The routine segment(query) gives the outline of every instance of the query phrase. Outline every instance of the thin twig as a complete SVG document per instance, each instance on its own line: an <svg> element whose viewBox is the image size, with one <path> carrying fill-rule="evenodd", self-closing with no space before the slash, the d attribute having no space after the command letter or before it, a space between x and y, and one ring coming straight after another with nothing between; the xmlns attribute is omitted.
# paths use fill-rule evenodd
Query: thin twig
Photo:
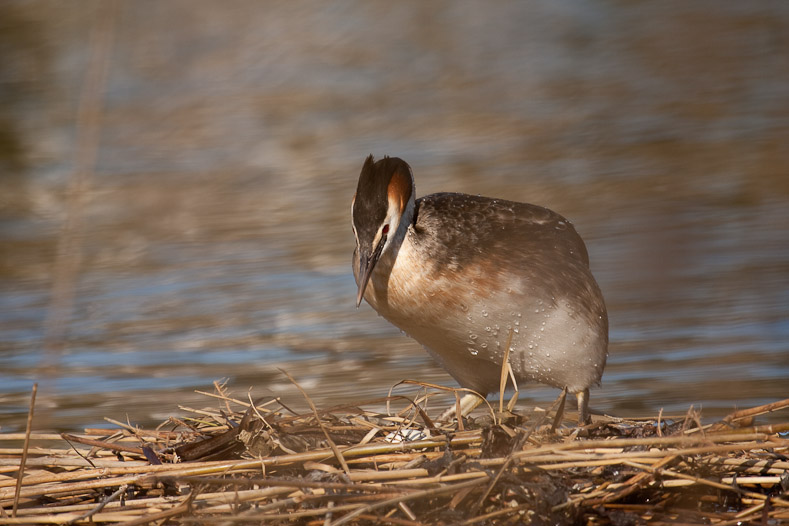
<svg viewBox="0 0 789 526"><path fill-rule="evenodd" d="M125 484L120 486L118 490L117 490L109 496L103 499L101 503L86 513L68 522L69 525L82 521L91 517L103 510L109 503L121 497L128 489L128 485Z"/></svg>
<svg viewBox="0 0 789 526"><path fill-rule="evenodd" d="M34 382L32 389L29 411L27 421L25 438L22 455L17 478L13 503L12 512L12 517L16 517L23 479L28 455L34 412L36 396L38 388L38 384Z"/></svg>
<svg viewBox="0 0 789 526"><path fill-rule="evenodd" d="M347 475L350 475L350 469L345 459L339 450L326 429L318 414L318 410L306 392L291 375L282 369L279 369L299 390L302 394L312 410L314 414L317 424L320 428L325 436L330 447L341 466Z"/></svg>

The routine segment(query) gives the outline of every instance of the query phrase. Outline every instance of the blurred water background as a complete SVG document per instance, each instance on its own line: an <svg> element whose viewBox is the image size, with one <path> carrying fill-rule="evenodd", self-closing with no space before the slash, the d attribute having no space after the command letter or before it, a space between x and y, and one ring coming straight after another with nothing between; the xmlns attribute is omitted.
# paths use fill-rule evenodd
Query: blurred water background
<svg viewBox="0 0 789 526"><path fill-rule="evenodd" d="M569 217L587 242L593 268L610 308L611 352L602 387L592 393L592 408L625 417L685 412L691 403L708 417L789 396L789 18L789 2L775 1L622 2L597 0L337 2L82 1L78 3L36 0L0 3L0 430L23 430L32 382L40 382L36 429L71 430L105 424L103 416L149 426L178 413L178 406L216 404L195 392L224 377L236 396L276 394L297 407L302 397L276 368L288 369L321 407L385 396L391 384L406 378L455 385L421 348L364 306L355 310L349 205L366 154L402 156L414 169L418 196L445 189L538 203ZM536 385L521 387L524 404L548 404L557 391Z"/></svg>

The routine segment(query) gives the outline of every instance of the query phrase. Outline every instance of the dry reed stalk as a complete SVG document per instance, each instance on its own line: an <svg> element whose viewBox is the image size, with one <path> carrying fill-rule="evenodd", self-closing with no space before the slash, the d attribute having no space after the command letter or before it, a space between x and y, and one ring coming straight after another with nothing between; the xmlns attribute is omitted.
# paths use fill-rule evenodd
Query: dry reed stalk
<svg viewBox="0 0 789 526"><path fill-rule="evenodd" d="M91 436L98 436L105 437L105 440L109 440L116 435L119 442L132 442L139 443L139 437L154 440L183 439L185 435L188 435L195 430L187 432L181 431L176 432L155 430L136 429L137 436L133 436L124 430L108 435L109 430L104 428L86 428L83 432L84 435Z"/></svg>
<svg viewBox="0 0 789 526"><path fill-rule="evenodd" d="M121 502L114 500L106 503L104 507L109 510L121 511L133 513L135 509L148 509L159 506L165 506L173 503L173 498L155 497L157 498L150 498L127 500ZM67 513L82 514L93 509L98 505L94 502L79 504L66 504L57 506L57 513ZM52 508L39 507L20 510L19 516L34 517L51 513ZM129 487L121 485L119 489L125 487Z"/></svg>
<svg viewBox="0 0 789 526"><path fill-rule="evenodd" d="M16 517L23 478L27 460L30 441L30 435L32 431L32 425L34 413L36 394L37 394L38 384L34 383L32 390L29 411L27 419L26 428L25 439L16 482L12 511L12 518Z"/></svg>
<svg viewBox="0 0 789 526"><path fill-rule="evenodd" d="M776 411L789 407L789 398L782 400L743 410L736 411L723 418L719 424L729 424L738 420L749 418Z"/></svg>
<svg viewBox="0 0 789 526"><path fill-rule="evenodd" d="M36 447L36 448L28 450L28 456L44 456L51 457L64 456L69 454L70 449L60 449ZM24 450L24 448L0 448L0 456L20 456ZM35 440L32 436L30 440Z"/></svg>
<svg viewBox="0 0 789 526"><path fill-rule="evenodd" d="M542 465L552 462L583 461L589 461L610 459L615 460L631 460L635 458L664 458L668 453L688 455L696 455L712 453L737 451L747 449L764 448L764 443L752 443L748 444L739 443L735 444L727 444L678 449L674 448L665 450L657 449L646 451L619 451L615 448L609 452L598 451L590 453L561 451L554 453L546 453L542 455L513 455L523 464L538 464ZM481 459L480 461L484 466L492 466L504 462L503 458Z"/></svg>
<svg viewBox="0 0 789 526"><path fill-rule="evenodd" d="M97 440L64 433L63 438L69 442L74 442L86 445L122 452L133 453L140 456L144 456L143 448L127 446L116 442L110 442L101 440Z"/></svg>
<svg viewBox="0 0 789 526"><path fill-rule="evenodd" d="M732 469L741 469L746 472L753 472L775 474L785 473L789 468L789 462L785 461L742 459L720 458L710 460L710 464L719 463Z"/></svg>
<svg viewBox="0 0 789 526"><path fill-rule="evenodd" d="M31 440L42 441L60 441L62 435L53 433L37 433L33 432L29 435ZM27 434L28 433L0 433L0 441L13 441L24 440Z"/></svg>
<svg viewBox="0 0 789 526"><path fill-rule="evenodd" d="M512 382L517 396L518 389L509 360L511 349L511 344L513 336L513 330L511 327L505 347L505 353L502 361L500 377L499 404L499 415L503 414L504 410L503 405L505 391L508 378L512 378ZM499 420L497 423L501 423Z"/></svg>
<svg viewBox="0 0 789 526"><path fill-rule="evenodd" d="M274 398L267 402L261 404L242 400L230 397L223 392L217 393L213 393L199 390L195 390L196 393L204 395L208 397L215 398L226 402L227 403L233 403L241 407L248 408L254 406L258 408L258 410L263 410L266 412L275 412L265 407L265 406L276 403L279 403L279 398Z"/></svg>

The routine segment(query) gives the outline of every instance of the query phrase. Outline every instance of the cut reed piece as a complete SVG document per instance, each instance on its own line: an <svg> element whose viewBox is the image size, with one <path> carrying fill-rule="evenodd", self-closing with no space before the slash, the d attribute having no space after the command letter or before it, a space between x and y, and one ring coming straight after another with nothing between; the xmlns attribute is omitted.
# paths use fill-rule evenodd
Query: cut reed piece
<svg viewBox="0 0 789 526"><path fill-rule="evenodd" d="M0 524L205 524L217 522L283 524L298 522L341 524L506 524L536 522L614 524L629 522L733 523L748 521L778 523L789 517L789 421L763 425L755 421L761 414L789 409L787 400L739 411L720 421L701 425L698 413L673 418L631 419L599 418L586 428L563 427L557 417L559 400L548 410L522 414L485 411L479 417L442 424L428 415L425 407L432 387L422 384L417 398L399 395L369 402L367 406L387 404L386 414L354 406L320 411L303 391L311 411L297 415L269 396L264 407L231 396L223 386L217 385L219 409L189 409L152 431L119 423L118 431L92 430L62 438L30 432L28 448L21 447L24 433L0 435ZM24 475L19 479L21 459L27 451Z"/></svg>

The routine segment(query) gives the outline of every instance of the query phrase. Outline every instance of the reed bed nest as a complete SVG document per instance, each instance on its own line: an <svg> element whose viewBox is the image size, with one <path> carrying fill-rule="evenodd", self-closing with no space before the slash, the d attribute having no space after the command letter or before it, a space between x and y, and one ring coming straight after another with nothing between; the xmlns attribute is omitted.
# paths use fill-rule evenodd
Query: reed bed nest
<svg viewBox="0 0 789 526"><path fill-rule="evenodd" d="M500 406L459 422L439 423L430 418L424 406L433 389L420 389L415 397L391 396L352 407L316 408L305 394L310 410L299 415L277 399L254 401L234 398L217 383L211 409L180 408L187 416L169 419L153 430L113 421L118 430L84 429L84 433L58 435L39 433L0 434L0 524L161 524L305 524L480 525L519 524L778 524L789 521L789 422L759 426L758 415L789 408L789 399L737 412L707 425L693 409L683 416L628 419L598 416L584 428L562 422L563 396L549 410L515 414Z"/></svg>

